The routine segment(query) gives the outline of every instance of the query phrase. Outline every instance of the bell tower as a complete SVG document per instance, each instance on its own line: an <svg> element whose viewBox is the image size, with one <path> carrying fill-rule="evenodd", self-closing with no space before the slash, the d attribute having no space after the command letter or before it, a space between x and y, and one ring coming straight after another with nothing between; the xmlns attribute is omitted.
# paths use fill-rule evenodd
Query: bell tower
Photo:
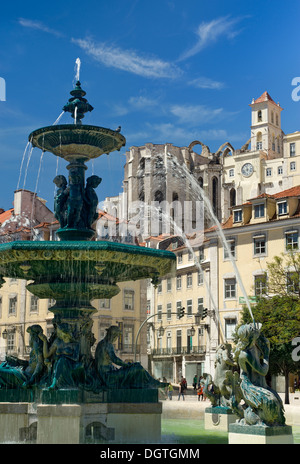
<svg viewBox="0 0 300 464"><path fill-rule="evenodd" d="M281 128L281 113L282 109L279 104L274 102L268 92L264 92L259 98L255 100L253 99L250 105L252 111L251 118L252 116L251 129L251 151L262 151L266 153L268 159L276 158L283 156L283 132Z"/></svg>

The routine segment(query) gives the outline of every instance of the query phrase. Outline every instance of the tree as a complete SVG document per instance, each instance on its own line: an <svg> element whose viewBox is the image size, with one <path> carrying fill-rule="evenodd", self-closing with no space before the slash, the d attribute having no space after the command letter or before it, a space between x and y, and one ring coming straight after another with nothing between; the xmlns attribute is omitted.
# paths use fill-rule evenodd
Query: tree
<svg viewBox="0 0 300 464"><path fill-rule="evenodd" d="M270 298L261 298L252 310L255 321L262 324L262 332L270 343L270 364L269 373L272 375L283 375L285 378L285 404L289 404L289 374L293 373L296 374L300 369L300 362L293 361L292 354L293 349L292 340L300 335L300 302L298 298L292 297L287 294L285 295L276 295ZM248 308L244 307L242 315L242 324L251 322L251 317Z"/></svg>
<svg viewBox="0 0 300 464"><path fill-rule="evenodd" d="M267 263L267 291L269 295L277 295L288 296L292 299L300 299L300 253L290 248L289 251L278 256L275 256L271 262Z"/></svg>

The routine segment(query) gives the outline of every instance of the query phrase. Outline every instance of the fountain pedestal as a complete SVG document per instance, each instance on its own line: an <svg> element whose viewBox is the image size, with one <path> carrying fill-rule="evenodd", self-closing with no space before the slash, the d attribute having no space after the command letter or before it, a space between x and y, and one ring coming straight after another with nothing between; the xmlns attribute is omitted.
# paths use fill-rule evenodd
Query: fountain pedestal
<svg viewBox="0 0 300 464"><path fill-rule="evenodd" d="M89 442L126 443L158 443L161 438L161 422L162 404L157 401L157 391L141 391L134 395L136 403L127 395L127 402L121 402L122 393L126 400L126 391L118 391L119 395L114 395L113 391L105 392L105 400L115 396L116 402L95 402L96 396L92 402L82 397L82 393L74 390L72 396L70 391L45 392L45 396L49 403L45 403L41 400L37 402L0 402L0 443L7 443L27 442L39 444L80 444ZM72 397L83 400L67 403ZM151 396L153 401L144 402ZM66 402L61 403L64 394Z"/></svg>
<svg viewBox="0 0 300 464"><path fill-rule="evenodd" d="M228 443L231 444L292 444L294 443L293 439L292 428L291 426L275 426L271 427L265 426L256 426L258 425L251 426L247 425L231 424L229 426Z"/></svg>
<svg viewBox="0 0 300 464"><path fill-rule="evenodd" d="M205 409L205 430L213 430L224 431L228 432L230 424L235 423L237 416L233 413L231 409L223 407L210 407Z"/></svg>

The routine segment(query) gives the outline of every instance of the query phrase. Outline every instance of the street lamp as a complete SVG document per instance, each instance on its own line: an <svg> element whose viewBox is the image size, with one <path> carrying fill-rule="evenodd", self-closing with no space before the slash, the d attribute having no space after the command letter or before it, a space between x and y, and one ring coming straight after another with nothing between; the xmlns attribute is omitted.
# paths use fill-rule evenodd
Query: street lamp
<svg viewBox="0 0 300 464"><path fill-rule="evenodd" d="M165 330L162 325L162 322L161 325L158 330L158 336L161 337L164 335Z"/></svg>

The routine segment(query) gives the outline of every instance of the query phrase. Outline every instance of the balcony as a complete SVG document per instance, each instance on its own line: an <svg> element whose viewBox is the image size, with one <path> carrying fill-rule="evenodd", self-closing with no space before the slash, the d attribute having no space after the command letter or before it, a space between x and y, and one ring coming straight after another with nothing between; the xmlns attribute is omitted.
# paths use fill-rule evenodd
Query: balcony
<svg viewBox="0 0 300 464"><path fill-rule="evenodd" d="M203 344L203 346L196 346L190 347L188 346L184 347L162 348L156 348L151 350L151 355L154 356L173 356L190 355L188 354L197 355L201 355L205 354L206 350L206 348Z"/></svg>

